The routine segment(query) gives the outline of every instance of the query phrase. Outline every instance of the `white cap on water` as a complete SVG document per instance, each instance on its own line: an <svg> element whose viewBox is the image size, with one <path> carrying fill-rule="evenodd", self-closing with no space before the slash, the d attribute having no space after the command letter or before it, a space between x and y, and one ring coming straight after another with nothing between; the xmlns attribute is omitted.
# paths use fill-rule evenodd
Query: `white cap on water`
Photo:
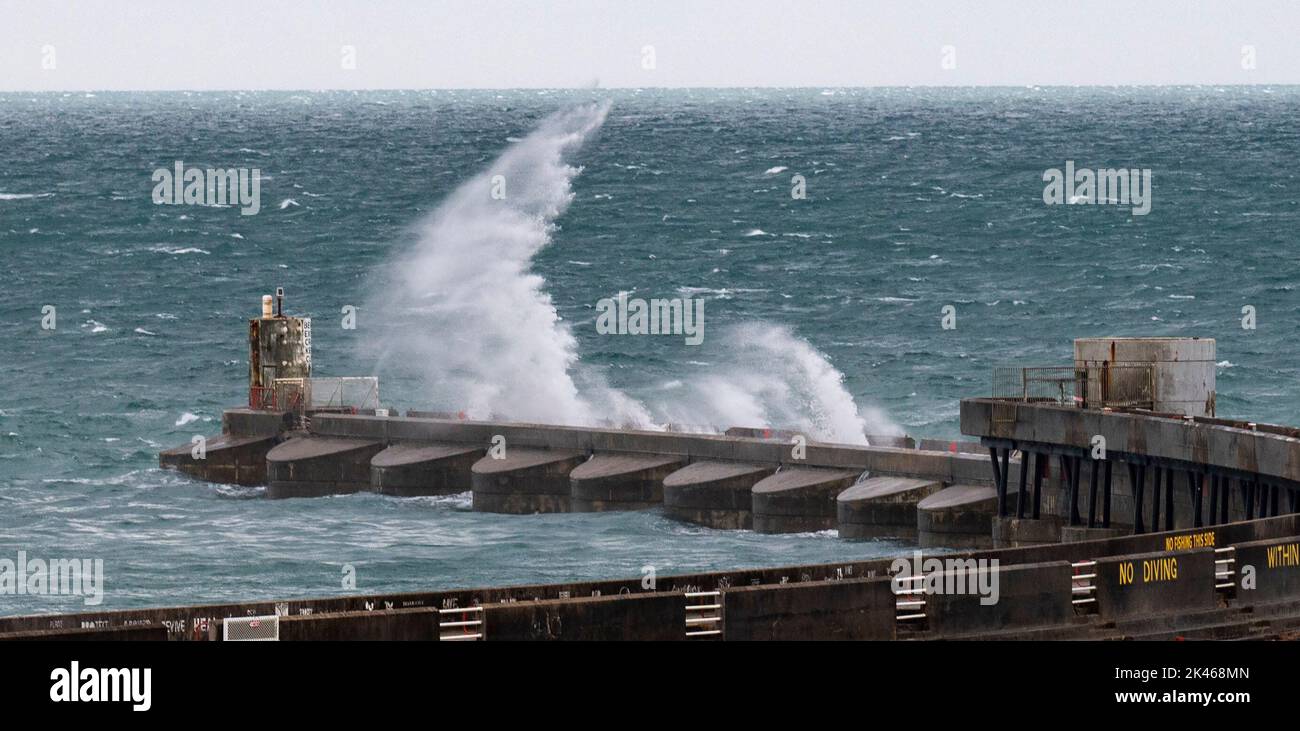
<svg viewBox="0 0 1300 731"><path fill-rule="evenodd" d="M271 318L273 315L273 297L270 295L264 295L262 298L262 318Z"/></svg>

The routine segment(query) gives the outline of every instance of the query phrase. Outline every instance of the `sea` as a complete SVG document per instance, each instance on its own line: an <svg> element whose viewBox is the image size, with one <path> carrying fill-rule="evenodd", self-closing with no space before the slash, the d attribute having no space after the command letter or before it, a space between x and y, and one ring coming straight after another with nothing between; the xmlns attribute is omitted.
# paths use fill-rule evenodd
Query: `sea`
<svg viewBox="0 0 1300 731"><path fill-rule="evenodd" d="M16 93L0 94L0 569L19 558L103 560L104 600L0 591L0 615L612 578L869 558L910 552L905 541L842 542L833 531L786 535L714 530L673 521L659 511L511 516L472 512L469 494L406 499L369 494L269 501L260 489L207 484L158 468L158 451L219 433L223 409L248 402L247 319L259 316L261 296L285 288L285 312L311 317L314 376L377 376L384 406L526 421L708 431L735 426L790 428L822 441L862 443L885 433L960 440L959 399L990 394L994 367L1070 364L1073 337L1192 336L1216 339L1218 414L1297 425L1300 192L1300 86L1164 87ZM675 330L633 335L599 327L602 308L621 297L704 304L700 343ZM241 169L258 179L256 207L212 199L158 201L161 172ZM1076 189L1054 202L1047 179L1067 168L1149 173L1149 207Z"/></svg>

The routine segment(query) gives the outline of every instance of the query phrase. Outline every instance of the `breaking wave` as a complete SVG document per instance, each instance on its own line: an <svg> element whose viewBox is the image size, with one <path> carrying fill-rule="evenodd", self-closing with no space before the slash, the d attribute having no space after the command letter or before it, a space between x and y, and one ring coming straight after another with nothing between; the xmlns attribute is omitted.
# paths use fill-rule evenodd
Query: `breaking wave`
<svg viewBox="0 0 1300 731"><path fill-rule="evenodd" d="M566 160L603 125L610 109L607 103L575 107L544 118L533 132L513 143L484 170L458 187L416 227L414 244L394 257L372 281L369 310L386 313L365 344L368 353L379 353L375 372L412 386L429 405L453 405L473 419L495 418L577 425L611 424L662 429L669 422L795 428L817 439L864 444L866 434L898 431L882 414L859 411L840 374L822 354L784 328L764 323L746 324L721 334L722 351L704 374L651 407L637 397L608 385L598 372L583 363L569 325L560 318L541 276L531 270L533 257L551 242L555 223L573 201L572 180L582 171Z"/></svg>

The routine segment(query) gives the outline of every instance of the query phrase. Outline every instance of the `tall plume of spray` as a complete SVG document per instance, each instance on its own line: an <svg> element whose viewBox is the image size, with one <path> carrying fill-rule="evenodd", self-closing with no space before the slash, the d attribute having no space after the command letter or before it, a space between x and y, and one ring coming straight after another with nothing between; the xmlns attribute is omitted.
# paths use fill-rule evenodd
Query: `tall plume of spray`
<svg viewBox="0 0 1300 731"><path fill-rule="evenodd" d="M420 226L417 244L394 263L371 310L387 313L379 336L380 370L418 381L432 403L458 405L473 419L498 415L520 420L574 424L593 424L597 414L633 423L649 423L649 416L634 403L610 393L609 398L623 413L598 410L580 393L571 374L578 361L576 342L543 289L544 279L529 270L533 256L550 242L554 221L572 202L571 181L578 171L564 159L601 126L608 112L608 103L572 108L544 119L535 131L506 149L489 167L456 189ZM493 186L505 188L503 198L493 197Z"/></svg>
<svg viewBox="0 0 1300 731"><path fill-rule="evenodd" d="M580 363L575 338L558 316L542 277L531 271L532 257L550 242L554 223L572 201L571 182L579 171L565 160L604 123L609 104L579 106L547 117L531 134L507 148L488 168L460 186L419 225L416 244L384 270L367 310L386 314L371 332L377 339L366 346L380 355L376 370L389 379L414 383L427 403L463 409L471 419L502 418L549 423L587 425L611 421L621 425L658 428L656 422L796 428L814 439L864 444L866 433L894 433L899 430L878 412L860 414L839 373L819 352L781 327L756 322L736 327L719 339L724 349L709 371L686 388L671 391L681 399L656 404L657 421L638 400L605 385L599 374ZM497 175L505 184L505 198L490 195Z"/></svg>

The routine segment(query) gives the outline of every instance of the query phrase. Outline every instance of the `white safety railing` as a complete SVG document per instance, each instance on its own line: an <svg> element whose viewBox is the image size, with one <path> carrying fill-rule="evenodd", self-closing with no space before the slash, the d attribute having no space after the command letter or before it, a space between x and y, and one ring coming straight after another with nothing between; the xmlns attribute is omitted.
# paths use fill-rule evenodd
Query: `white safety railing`
<svg viewBox="0 0 1300 731"><path fill-rule="evenodd" d="M895 587L896 601L896 622L924 622L927 616L925 611L926 601L917 597L924 596L925 589L914 586L910 588L901 588ZM896 577L891 581L914 583L924 581L925 576L920 575L900 578Z"/></svg>
<svg viewBox="0 0 1300 731"><path fill-rule="evenodd" d="M1232 590L1235 586L1235 547L1215 548L1215 588L1219 591Z"/></svg>
<svg viewBox="0 0 1300 731"><path fill-rule="evenodd" d="M483 609L480 605L475 607L443 609L439 609L439 641L478 641L485 639L485 629L483 621Z"/></svg>
<svg viewBox="0 0 1300 731"><path fill-rule="evenodd" d="M722 635L722 604L720 591L711 591L707 592L685 592L686 601L685 634L686 638Z"/></svg>
<svg viewBox="0 0 1300 731"><path fill-rule="evenodd" d="M1072 563L1071 590L1072 603L1074 607L1087 613L1095 611L1097 601L1095 580L1097 576L1097 560L1086 560Z"/></svg>
<svg viewBox="0 0 1300 731"><path fill-rule="evenodd" d="M279 618L276 614L268 616L238 617L228 617L223 620L223 641L279 641Z"/></svg>

